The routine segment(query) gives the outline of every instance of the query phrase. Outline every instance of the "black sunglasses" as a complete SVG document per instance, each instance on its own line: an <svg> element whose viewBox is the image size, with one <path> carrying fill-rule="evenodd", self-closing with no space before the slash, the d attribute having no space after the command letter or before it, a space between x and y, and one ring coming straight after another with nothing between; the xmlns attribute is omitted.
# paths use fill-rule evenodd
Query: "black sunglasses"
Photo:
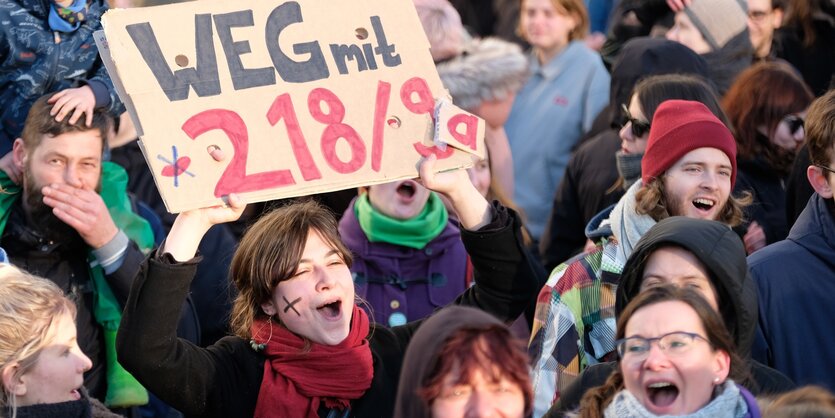
<svg viewBox="0 0 835 418"><path fill-rule="evenodd" d="M785 121L792 135L795 135L799 129L804 128L805 122L803 118L797 115L787 115L781 120Z"/></svg>
<svg viewBox="0 0 835 418"><path fill-rule="evenodd" d="M622 126L625 126L628 121L631 125L631 130L632 134L635 139L642 138L650 129L650 123L646 121L641 121L634 118L630 113L626 105L622 103L622 113L623 117L622 122Z"/></svg>

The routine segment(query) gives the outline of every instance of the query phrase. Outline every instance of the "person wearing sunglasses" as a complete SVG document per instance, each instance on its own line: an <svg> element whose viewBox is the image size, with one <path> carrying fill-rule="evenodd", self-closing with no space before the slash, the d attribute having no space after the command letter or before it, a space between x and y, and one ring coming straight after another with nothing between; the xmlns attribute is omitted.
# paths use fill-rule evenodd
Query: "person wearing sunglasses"
<svg viewBox="0 0 835 418"><path fill-rule="evenodd" d="M757 286L759 298L759 322L762 338L755 341L754 356L770 366L786 374L800 385L816 384L835 391L835 378L831 365L835 364L835 335L831 331L831 318L835 317L835 306L832 302L835 286L835 202L832 195L835 188L835 88L812 103L808 110L805 127L807 144L811 161L806 170L807 179L815 191L805 208L792 227L787 238L749 256L748 261L750 271Z"/></svg>
<svg viewBox="0 0 835 418"><path fill-rule="evenodd" d="M747 374L744 361L736 353L732 340L719 315L698 292L690 289L667 286L658 286L641 293L627 306L618 320L616 345L619 358L618 369L603 385L589 391L582 399L579 416L583 418L616 417L650 417L674 415L693 417L713 417L730 418L759 417L759 409L751 392L734 382Z"/></svg>
<svg viewBox="0 0 835 418"><path fill-rule="evenodd" d="M660 104L665 101L674 99L698 101L702 103L727 126L728 122L723 112L713 89L703 79L696 76L672 74L649 77L636 84L628 103L621 105L622 116L619 133L621 141L621 148L616 154L616 160L619 173L621 177L616 185L626 190L641 176L641 160L646 148L653 115Z"/></svg>
<svg viewBox="0 0 835 418"><path fill-rule="evenodd" d="M621 53L612 68L609 103L605 109L598 115L594 125L603 127L583 142L572 155L551 207L549 218L539 243L540 259L548 272L572 256L582 251L587 241L584 228L598 213L618 202L625 192L626 188L613 186L622 175L618 172L615 153L622 148L619 132L623 125L623 104L628 106L636 83L646 78L664 74L689 74L707 79L708 71L706 62L689 48L678 43L659 38L640 37L631 40L624 45ZM633 172L640 166L640 157L631 160ZM649 119L653 112L648 112Z"/></svg>
<svg viewBox="0 0 835 418"><path fill-rule="evenodd" d="M785 185L795 157L805 138L804 119L805 111L814 98L810 90L793 68L783 62L763 62L755 65L741 74L724 98L723 105L734 128L739 148L738 161L740 176L735 188L735 193L747 191L753 194L754 203L747 208L746 217L751 221L743 231L746 248L749 254L786 237L790 227L786 218L786 192Z"/></svg>
<svg viewBox="0 0 835 418"><path fill-rule="evenodd" d="M618 134L621 140L621 148L615 153L616 165L619 176L617 181L609 187L609 191L617 190L625 192L637 180L641 178L641 163L647 144L652 116L659 105L664 101L676 99L697 101L705 104L726 126L730 126L713 90L703 79L697 76L672 74L649 77L636 84L628 105L621 105L621 120L618 124L620 128ZM584 250L589 251L593 249L596 239L600 237L598 231L599 225L605 218L604 213L608 216L608 209L602 211L592 219L587 228L588 236Z"/></svg>

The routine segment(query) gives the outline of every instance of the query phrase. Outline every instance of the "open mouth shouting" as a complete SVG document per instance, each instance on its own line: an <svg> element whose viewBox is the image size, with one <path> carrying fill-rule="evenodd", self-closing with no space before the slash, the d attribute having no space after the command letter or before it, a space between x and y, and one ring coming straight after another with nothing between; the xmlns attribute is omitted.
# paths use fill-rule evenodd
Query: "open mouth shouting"
<svg viewBox="0 0 835 418"><path fill-rule="evenodd" d="M674 383L666 381L659 381L648 384L645 389L646 391L646 398L649 402L650 409L655 413L667 411L679 396L679 389Z"/></svg>
<svg viewBox="0 0 835 418"><path fill-rule="evenodd" d="M321 305L316 308L320 315L324 318L329 321L337 321L341 319L342 315L342 300L336 299L325 303Z"/></svg>
<svg viewBox="0 0 835 418"><path fill-rule="evenodd" d="M716 200L709 198L700 197L702 198L697 198L692 200L693 206L698 210L706 213L712 211L717 204Z"/></svg>
<svg viewBox="0 0 835 418"><path fill-rule="evenodd" d="M399 198L405 202L409 202L414 199L417 189L417 183L411 180L407 180L402 182L398 184L396 188L396 192Z"/></svg>

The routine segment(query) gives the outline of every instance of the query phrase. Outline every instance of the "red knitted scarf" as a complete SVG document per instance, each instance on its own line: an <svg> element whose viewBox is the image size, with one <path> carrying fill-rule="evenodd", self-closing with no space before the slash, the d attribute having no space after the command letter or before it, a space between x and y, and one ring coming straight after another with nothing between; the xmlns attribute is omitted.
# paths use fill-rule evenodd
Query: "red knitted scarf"
<svg viewBox="0 0 835 418"><path fill-rule="evenodd" d="M370 386L373 375L372 355L367 338L369 330L368 315L354 304L349 336L340 344L331 346L308 342L310 349L305 351L305 340L282 326L276 325L272 337L267 343L264 353L267 358L254 416L256 418L291 417L289 416L316 418L320 402L325 402L326 407L343 410L349 406L351 400L360 398ZM251 327L252 335L259 339L268 325L265 320L257 320Z"/></svg>

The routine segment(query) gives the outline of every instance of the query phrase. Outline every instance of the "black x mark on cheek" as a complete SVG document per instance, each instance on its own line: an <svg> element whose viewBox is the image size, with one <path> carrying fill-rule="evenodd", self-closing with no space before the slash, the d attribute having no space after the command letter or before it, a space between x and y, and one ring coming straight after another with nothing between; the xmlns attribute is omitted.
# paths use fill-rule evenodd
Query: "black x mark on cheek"
<svg viewBox="0 0 835 418"><path fill-rule="evenodd" d="M302 300L301 296L297 298L291 302L284 296L282 296L283 299L287 305L284 307L283 312L286 313L291 309L299 316L301 316L299 311L293 306Z"/></svg>

